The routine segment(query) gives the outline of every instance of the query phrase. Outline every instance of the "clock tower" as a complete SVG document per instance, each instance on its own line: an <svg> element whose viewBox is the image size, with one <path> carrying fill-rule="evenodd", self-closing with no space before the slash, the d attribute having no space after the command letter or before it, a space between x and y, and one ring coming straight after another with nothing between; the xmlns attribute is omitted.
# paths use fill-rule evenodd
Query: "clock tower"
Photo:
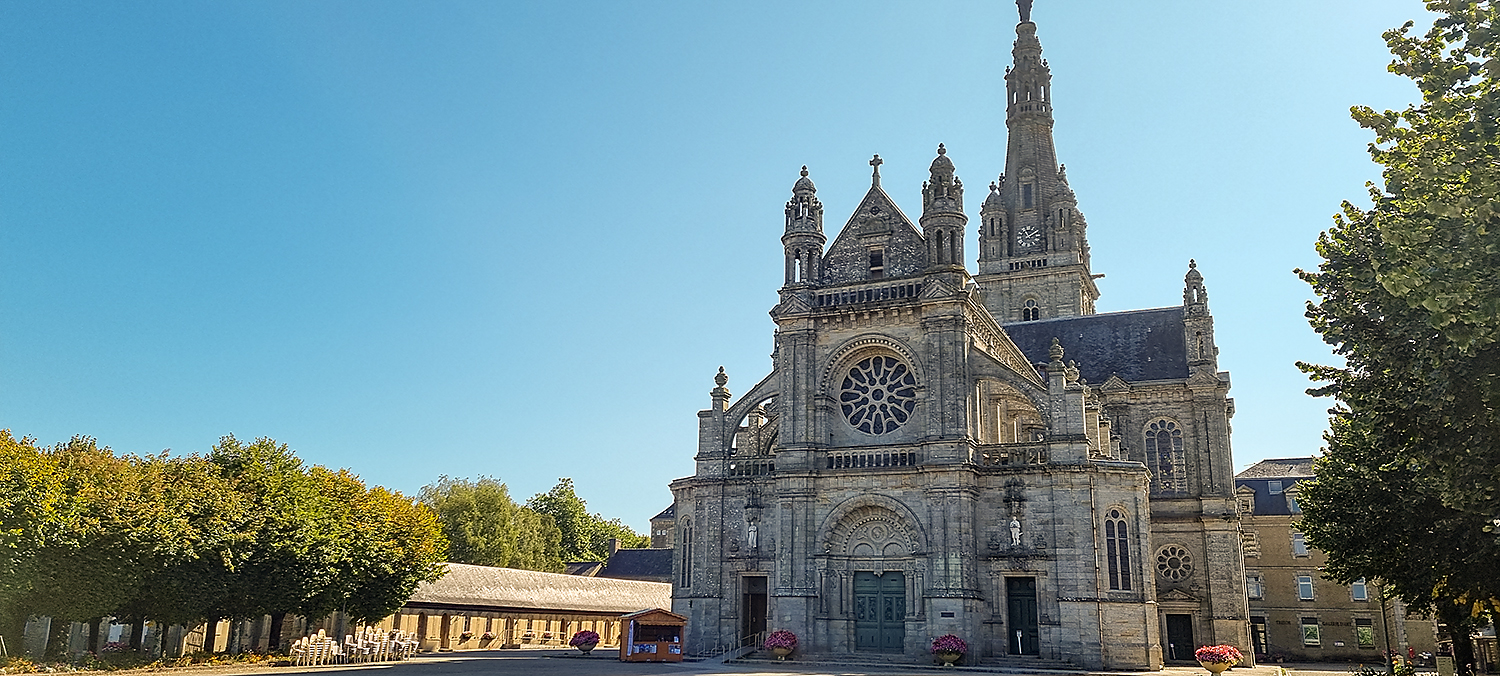
<svg viewBox="0 0 1500 676"><path fill-rule="evenodd" d="M982 205L979 235L979 275L975 278L988 309L1000 323L1092 315L1099 293L1090 270L1086 223L1067 180L1065 168L1057 162L1052 132L1053 124L1050 70L1036 35L1037 27L1023 7L1023 21L1017 25L1012 64L1006 75L1008 144L1005 171L990 187L990 193Z"/></svg>

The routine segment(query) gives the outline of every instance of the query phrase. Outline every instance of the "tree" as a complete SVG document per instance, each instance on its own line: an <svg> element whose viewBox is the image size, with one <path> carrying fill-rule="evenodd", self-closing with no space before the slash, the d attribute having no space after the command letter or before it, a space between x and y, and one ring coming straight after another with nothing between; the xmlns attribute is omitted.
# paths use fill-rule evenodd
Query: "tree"
<svg viewBox="0 0 1500 676"><path fill-rule="evenodd" d="M1400 597L1412 612L1431 612L1447 627L1459 664L1470 664L1474 652L1470 634L1500 610L1500 580L1493 575L1500 557L1500 542L1482 535L1484 518L1443 504L1437 475L1413 464L1400 461L1389 447L1383 446L1362 419L1345 414L1335 418L1326 453L1314 462L1316 480L1299 485L1299 503L1304 513L1299 525L1311 543L1328 553L1324 575L1344 583L1359 579L1380 580L1383 593Z"/></svg>
<svg viewBox="0 0 1500 676"><path fill-rule="evenodd" d="M1376 134L1370 155L1383 166L1384 188L1370 187L1373 207L1365 212L1346 203L1336 228L1319 241L1326 262L1317 274L1305 274L1323 300L1308 311L1315 328L1347 358L1347 368L1312 370L1357 414L1366 416L1371 387L1397 380L1402 387L1399 408L1419 408L1429 415L1409 417L1399 410L1377 429L1383 438L1396 440L1404 458L1427 464L1444 479L1439 487L1446 505L1500 519L1500 302L1500 32L1492 29L1500 11L1489 1L1447 0L1426 4L1443 15L1423 37L1410 37L1411 22L1384 35L1395 59L1388 69L1415 80L1424 100L1400 112L1353 108L1354 119ZM1390 326L1372 332L1364 325L1370 321ZM1378 345L1372 338L1398 341Z"/></svg>
<svg viewBox="0 0 1500 676"><path fill-rule="evenodd" d="M589 514L585 501L576 494L572 479L564 477L550 491L532 497L526 505L539 513L552 517L562 534L562 556L565 561L605 561L609 556L609 539L620 539L622 547L633 548L649 546L649 536L638 535L617 519L607 520L598 514Z"/></svg>
<svg viewBox="0 0 1500 676"><path fill-rule="evenodd" d="M1410 37L1411 23L1384 35L1395 58L1389 70L1415 80L1424 101L1401 112L1354 107L1353 117L1377 136L1370 155L1383 167L1384 187L1369 186L1373 206L1366 211L1346 202L1331 229L1319 237L1318 251L1324 260L1316 273L1298 271L1319 297L1306 311L1312 326L1346 361L1342 367L1299 364L1320 385L1309 394L1335 397L1326 458L1314 465L1317 478L1303 492L1304 524L1312 543L1329 553L1329 574L1344 582L1360 577L1381 578L1406 602L1444 616L1457 648L1466 649L1468 619L1495 611L1496 589L1470 573L1500 568L1495 533L1500 524L1500 344L1500 88L1500 34L1492 30L1497 11L1489 2L1454 0L1426 4L1443 15L1423 37Z"/></svg>
<svg viewBox="0 0 1500 676"><path fill-rule="evenodd" d="M405 603L421 582L436 580L443 573L439 565L446 546L436 515L426 506L414 503L400 494L378 487L367 489L359 477L346 470L335 471L317 465L307 472L335 513L333 521L340 526L337 553L332 565L334 576L327 586L315 592L294 610L308 617L321 617L334 610L342 610L356 621L372 621L388 616Z"/></svg>
<svg viewBox="0 0 1500 676"><path fill-rule="evenodd" d="M517 504L510 498L506 485L488 477L471 480L442 476L437 483L423 488L419 499L436 513L448 542L447 560L451 562L554 572L561 572L564 568L561 556L561 533L552 518Z"/></svg>

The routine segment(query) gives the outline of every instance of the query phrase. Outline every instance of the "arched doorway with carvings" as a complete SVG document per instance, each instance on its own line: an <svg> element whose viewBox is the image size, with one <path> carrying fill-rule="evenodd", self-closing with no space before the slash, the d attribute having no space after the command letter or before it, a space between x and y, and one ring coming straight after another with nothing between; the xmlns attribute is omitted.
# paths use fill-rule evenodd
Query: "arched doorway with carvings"
<svg viewBox="0 0 1500 676"><path fill-rule="evenodd" d="M822 544L822 614L834 619L829 635L834 640L833 652L902 654L913 651L911 641L920 642L920 638L908 634L907 625L920 619L922 613L921 592L925 568L922 555L925 550L925 539L910 510L894 499L876 495L866 495L846 502L831 514Z"/></svg>

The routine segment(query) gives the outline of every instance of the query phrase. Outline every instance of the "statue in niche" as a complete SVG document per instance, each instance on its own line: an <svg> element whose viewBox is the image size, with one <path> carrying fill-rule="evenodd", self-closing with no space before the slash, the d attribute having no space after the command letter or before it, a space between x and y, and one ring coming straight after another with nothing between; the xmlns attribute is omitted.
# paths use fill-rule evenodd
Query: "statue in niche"
<svg viewBox="0 0 1500 676"><path fill-rule="evenodd" d="M1010 521L1009 528L1011 536L1011 542L1012 546L1020 546L1022 543L1022 532L1021 523L1018 518L1013 516L1012 520Z"/></svg>
<svg viewBox="0 0 1500 676"><path fill-rule="evenodd" d="M758 545L758 525L754 522L750 522L747 527L747 548L753 551L757 549Z"/></svg>

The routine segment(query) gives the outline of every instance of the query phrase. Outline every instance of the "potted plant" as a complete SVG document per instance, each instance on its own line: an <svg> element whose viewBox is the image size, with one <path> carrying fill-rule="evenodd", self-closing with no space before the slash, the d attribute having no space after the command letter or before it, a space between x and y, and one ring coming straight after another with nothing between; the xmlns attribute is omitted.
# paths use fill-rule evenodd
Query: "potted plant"
<svg viewBox="0 0 1500 676"><path fill-rule="evenodd" d="M798 646L798 637L793 633L786 630L777 630L769 635L764 642L763 647L773 652L779 660L783 660Z"/></svg>
<svg viewBox="0 0 1500 676"><path fill-rule="evenodd" d="M942 662L944 666L950 667L967 652L967 645L962 639L952 634L946 634L933 640L931 650Z"/></svg>
<svg viewBox="0 0 1500 676"><path fill-rule="evenodd" d="M474 635L472 631L463 631L459 637L460 642L466 642L471 639L472 639Z"/></svg>
<svg viewBox="0 0 1500 676"><path fill-rule="evenodd" d="M1225 645L1199 647L1195 652L1195 657L1205 669L1216 675L1239 663L1243 658L1242 654L1235 646Z"/></svg>
<svg viewBox="0 0 1500 676"><path fill-rule="evenodd" d="M569 645L578 648L584 655L588 655L592 649L596 647L600 639L599 635L595 632L590 630L583 630L574 634L569 641Z"/></svg>

